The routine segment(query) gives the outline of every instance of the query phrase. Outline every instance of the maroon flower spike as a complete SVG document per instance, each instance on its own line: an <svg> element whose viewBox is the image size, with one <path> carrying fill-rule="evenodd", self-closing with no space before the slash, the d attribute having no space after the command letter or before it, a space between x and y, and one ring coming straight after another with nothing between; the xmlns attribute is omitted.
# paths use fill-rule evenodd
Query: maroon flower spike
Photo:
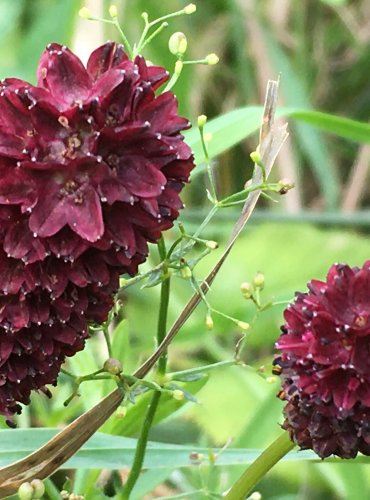
<svg viewBox="0 0 370 500"><path fill-rule="evenodd" d="M43 388L46 383L54 383L64 358L83 348L89 322L104 322L112 305L112 298L119 285L119 274L135 274L139 265L147 256L149 242L157 242L163 230L172 226L182 206L179 194L194 165L191 150L183 141L181 131L189 126L189 121L178 116L176 97L169 91L156 96L156 91L169 77L162 67L150 66L139 56L131 62L120 45L110 42L92 52L86 68L70 50L57 44L50 44L40 59L37 87L17 79L7 79L1 82L0 97L0 414L10 416L21 409L17 402L28 403L31 390Z"/></svg>
<svg viewBox="0 0 370 500"><path fill-rule="evenodd" d="M314 280L308 284L309 293L297 293L294 303L288 306L284 314L286 322L276 346L280 353L274 360L275 367L274 372L281 373L283 380L283 388L278 397L288 402L284 409L285 419L283 426L289 433L293 441L303 449L313 449L322 459L333 454L343 458L353 458L360 452L370 456L370 260L360 269L338 264L331 266L325 282Z"/></svg>

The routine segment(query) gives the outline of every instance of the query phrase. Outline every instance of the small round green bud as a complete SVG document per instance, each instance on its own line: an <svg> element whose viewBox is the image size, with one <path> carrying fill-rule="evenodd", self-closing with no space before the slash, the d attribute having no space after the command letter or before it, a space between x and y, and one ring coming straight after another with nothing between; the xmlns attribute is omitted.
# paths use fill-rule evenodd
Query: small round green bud
<svg viewBox="0 0 370 500"><path fill-rule="evenodd" d="M178 60L177 60L175 64L175 67L174 72L176 75L180 75L182 71L183 67L183 65L182 61Z"/></svg>
<svg viewBox="0 0 370 500"><path fill-rule="evenodd" d="M206 63L209 65L216 65L219 61L219 57L214 53L210 53L212 54L208 54L205 58Z"/></svg>
<svg viewBox="0 0 370 500"><path fill-rule="evenodd" d="M252 284L251 284L247 282L243 282L240 287L240 291L241 290L243 296L247 299L251 298L253 296L253 292L254 290Z"/></svg>
<svg viewBox="0 0 370 500"><path fill-rule="evenodd" d="M218 248L218 243L215 241L210 240L206 242L206 247L212 250L214 250Z"/></svg>
<svg viewBox="0 0 370 500"><path fill-rule="evenodd" d="M197 124L199 128L200 128L204 127L207 122L207 116L203 114L199 116L198 115Z"/></svg>
<svg viewBox="0 0 370 500"><path fill-rule="evenodd" d="M114 358L108 358L105 362L103 366L104 371L113 375L119 375L122 371L122 365L120 361Z"/></svg>
<svg viewBox="0 0 370 500"><path fill-rule="evenodd" d="M238 327L242 329L244 331L245 331L249 330L250 326L249 323L241 321L238 321L237 323Z"/></svg>
<svg viewBox="0 0 370 500"><path fill-rule="evenodd" d="M254 163L259 164L263 163L262 162L262 159L260 153L258 151L254 151L250 153L250 157Z"/></svg>
<svg viewBox="0 0 370 500"><path fill-rule="evenodd" d="M87 7L83 7L79 10L78 14L81 18L86 19L91 19L92 17L92 15L90 11Z"/></svg>
<svg viewBox="0 0 370 500"><path fill-rule="evenodd" d="M172 394L173 398L176 400L180 401L184 400L185 397L184 392L178 389L175 389Z"/></svg>
<svg viewBox="0 0 370 500"><path fill-rule="evenodd" d="M264 273L258 272L255 276L253 280L253 283L256 288L263 289L265 281Z"/></svg>
<svg viewBox="0 0 370 500"><path fill-rule="evenodd" d="M42 498L45 493L45 488L44 484L41 480L37 479L33 479L30 484L33 488L34 491L33 496L34 499L38 499Z"/></svg>
<svg viewBox="0 0 370 500"><path fill-rule="evenodd" d="M34 489L30 483L28 482L24 482L26 483L22 483L18 490L18 496L20 500L32 500L34 496Z"/></svg>
<svg viewBox="0 0 370 500"><path fill-rule="evenodd" d="M111 6L110 4L109 11L109 15L113 18L117 18L118 16L118 10L116 5L112 4Z"/></svg>
<svg viewBox="0 0 370 500"><path fill-rule="evenodd" d="M190 279L192 276L192 272L189 266L185 266L180 269L181 276L182 278L186 279Z"/></svg>
<svg viewBox="0 0 370 500"><path fill-rule="evenodd" d="M290 190L295 187L295 184L289 179L282 179L278 182L279 190L279 194L283 195L287 193Z"/></svg>
<svg viewBox="0 0 370 500"><path fill-rule="evenodd" d="M189 3L184 9L184 13L188 15L192 14L192 13L196 12L196 8L197 9L195 4Z"/></svg>
<svg viewBox="0 0 370 500"><path fill-rule="evenodd" d="M168 46L171 53L175 55L182 54L180 55L185 54L185 53L187 49L187 39L184 33L180 32L174 32L169 39Z"/></svg>
<svg viewBox="0 0 370 500"><path fill-rule="evenodd" d="M205 321L207 329L210 330L212 330L214 326L214 323L211 315L208 314L206 317L206 321Z"/></svg>

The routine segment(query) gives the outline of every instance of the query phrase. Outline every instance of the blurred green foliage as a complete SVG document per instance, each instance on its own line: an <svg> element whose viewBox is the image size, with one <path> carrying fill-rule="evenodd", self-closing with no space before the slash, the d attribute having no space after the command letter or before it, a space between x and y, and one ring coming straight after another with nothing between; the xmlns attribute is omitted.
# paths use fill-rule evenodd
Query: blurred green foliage
<svg viewBox="0 0 370 500"><path fill-rule="evenodd" d="M282 105L296 108L315 109L367 122L370 112L370 89L368 82L370 47L367 27L370 19L370 7L367 1L301 0L205 0L198 3L198 14L172 20L169 28L146 49L145 57L172 70L176 58L165 49L168 36L175 31L185 31L189 40L189 58L196 59L216 51L222 59L217 67L187 67L175 88L182 113L194 121L201 112L213 118L241 106L262 105L266 80L281 74ZM287 301L312 278L323 278L329 266L337 260L359 265L370 256L367 231L370 221L364 208L369 200L366 178L368 162L365 145L324 134L300 121L293 121L290 140L275 167L274 177L292 176L297 184L294 200L277 204L262 200L264 221L279 216L279 223L252 223L238 242L212 288L209 298L213 306L243 321L251 321L255 310L239 293L241 281L251 280L257 270L265 273L266 285L263 295L267 300ZM200 401L196 405L163 398L159 412L160 422L152 429L151 440L203 447L223 446L232 437L232 447L263 448L278 434L282 404L275 396L277 384L267 384L274 344L282 319L283 304L264 312L247 335L243 359L251 368L235 366L213 371L207 381L187 382L187 387ZM0 75L21 77L34 82L37 62L45 46L52 41L74 46L79 52L75 29L88 21L77 20L79 0L0 0ZM369 465L346 463L313 464L299 462L279 465L259 486L264 498L269 500L370 498ZM205 328L205 307L201 304L170 347L170 370L181 370L232 358L236 342L242 334L233 323L216 316L212 333ZM130 372L153 351L159 292L157 288L143 290L138 286L129 289L123 305L127 320L119 322L113 335L113 348L123 362L125 372ZM81 396L64 408L63 403L72 392L70 379L62 374L51 401L38 394L19 418L19 426L56 427L69 422L97 402L115 386L110 381L81 385ZM135 498L140 499L161 484L156 494L168 497L208 487L210 491L224 491L240 473L239 467L216 468L203 464L172 474L171 467L144 473L135 491ZM255 147L258 138L254 135L234 148L222 147L215 163L218 191L223 196L243 187L251 172L249 154ZM188 1L170 0L118 0L117 4L122 24L131 41L137 40L142 26L141 12L146 10L151 19L183 7ZM108 355L98 334L88 342L86 350L67 362L69 370L82 376L99 368ZM187 189L185 197L196 217L183 213L182 220L188 229L210 205L205 196L204 179L201 173ZM114 416L102 431L136 437L145 400L143 396L136 406L131 406L126 421ZM94 487L99 472L79 470L74 474L74 491L94 500L107 497ZM170 323L176 318L192 291L187 282L180 279L174 282L170 306ZM216 239L222 247L230 231L231 223L221 214L207 230L207 237ZM234 116L229 125L222 123L221 134L226 141L237 142L248 135ZM219 254L217 250L197 267L197 277L202 279ZM92 41L102 42L96 24L91 23L87 32ZM110 2L96 0L92 5L106 13ZM119 40L111 26L104 26L104 37ZM304 222L309 216L326 224L319 228ZM254 112L250 133L259 128L259 114ZM364 182L354 182L365 160ZM353 223L336 227L337 222L346 222L350 211ZM352 226L359 221L364 225L361 233ZM59 474L54 479L59 489L63 482ZM297 224L283 223L294 215ZM53 486L48 484L48 495L53 498ZM175 230L168 233L169 241L176 236ZM204 491L190 498L204 498ZM327 128L338 133L333 124ZM154 260L142 267L147 270Z"/></svg>

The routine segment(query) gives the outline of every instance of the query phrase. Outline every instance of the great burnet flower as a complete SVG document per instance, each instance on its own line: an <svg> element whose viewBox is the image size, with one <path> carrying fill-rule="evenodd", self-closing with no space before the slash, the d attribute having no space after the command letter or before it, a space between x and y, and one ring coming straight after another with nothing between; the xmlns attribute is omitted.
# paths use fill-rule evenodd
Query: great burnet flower
<svg viewBox="0 0 370 500"><path fill-rule="evenodd" d="M37 87L18 79L2 80L0 91L0 414L10 415L19 410L18 402L28 403L31 390L43 388L45 384L55 382L61 363L83 347L90 321L101 322L106 319L122 273L136 274L138 265L147 257L148 242L157 242L163 230L170 227L182 207L179 194L193 167L193 157L181 134L189 125L187 120L178 116L176 99L172 92L159 93L158 89L169 77L162 67L148 65L141 55L130 61L120 45L110 42L92 52L86 67L67 47L54 44L48 46L39 63Z"/></svg>
<svg viewBox="0 0 370 500"><path fill-rule="evenodd" d="M280 352L275 359L275 371L280 372L283 378L283 387L278 396L287 401L284 411L285 419L283 426L289 433L292 439L303 449L313 449L322 459L332 454L345 458L353 458L359 452L370 456L370 261L366 261L362 268L352 268L347 265L335 264L329 270L326 281L313 280L308 285L309 293L297 293L295 301L285 309L285 324L282 328L282 334L275 345Z"/></svg>

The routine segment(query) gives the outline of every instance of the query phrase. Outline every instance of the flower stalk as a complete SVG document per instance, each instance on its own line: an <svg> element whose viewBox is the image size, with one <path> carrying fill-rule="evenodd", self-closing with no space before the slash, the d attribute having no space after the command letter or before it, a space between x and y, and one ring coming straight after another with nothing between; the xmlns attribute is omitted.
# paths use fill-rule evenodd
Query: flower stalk
<svg viewBox="0 0 370 500"><path fill-rule="evenodd" d="M224 498L227 500L242 500L246 498L249 493L251 493L260 480L265 476L272 467L278 463L280 459L284 457L287 453L293 449L295 445L290 439L288 433L284 432L249 466L226 494Z"/></svg>

